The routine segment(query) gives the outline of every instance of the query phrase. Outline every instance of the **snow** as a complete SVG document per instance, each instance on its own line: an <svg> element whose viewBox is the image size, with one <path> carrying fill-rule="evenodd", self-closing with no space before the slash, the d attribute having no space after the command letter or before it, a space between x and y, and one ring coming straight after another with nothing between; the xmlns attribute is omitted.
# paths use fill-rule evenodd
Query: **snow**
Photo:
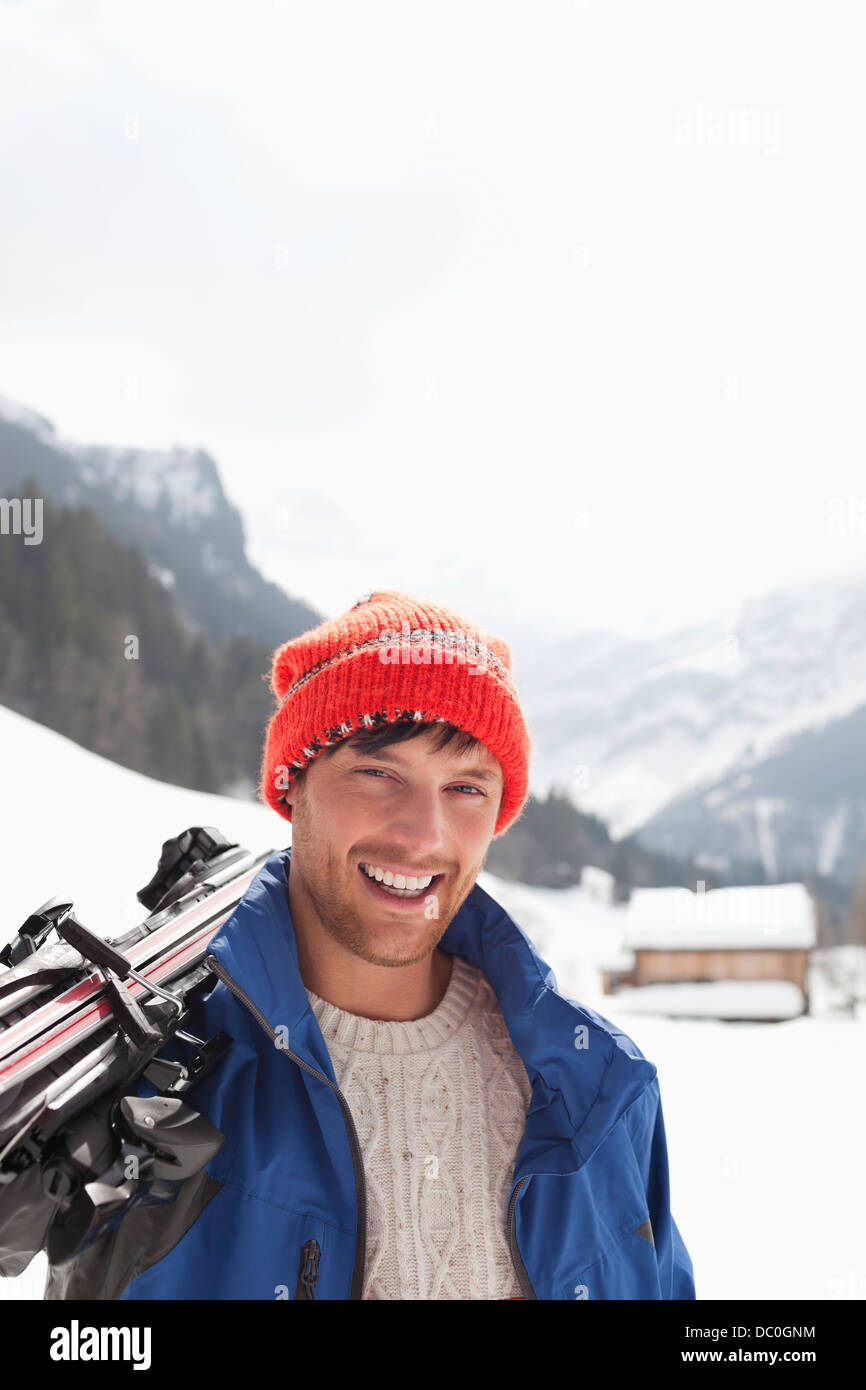
<svg viewBox="0 0 866 1390"><path fill-rule="evenodd" d="M665 752L678 772L677 778L660 776L649 764L649 759L642 747L629 761L620 762L612 758L604 763L594 760L589 752L584 754L586 763L597 771L585 790L573 790L571 794L576 806L585 813L597 816L607 823L612 840L622 839L641 827L668 804L678 787L673 784L680 781L685 785L685 773L678 770L695 761L693 740L677 740L683 746L673 749L674 737L667 733L662 741ZM727 752L706 770L707 778L727 769L730 759ZM552 766L568 761L559 753L553 752Z"/></svg>
<svg viewBox="0 0 866 1390"><path fill-rule="evenodd" d="M212 824L251 850L276 849L290 843L291 827L268 807L164 784L84 749L63 736L0 705L0 748L7 801L15 805L2 839L5 866L2 941L9 940L28 915L50 897L61 892L71 894L80 921L102 936L115 936L139 923L147 915L134 895L154 874L163 842L189 826Z"/></svg>
<svg viewBox="0 0 866 1390"><path fill-rule="evenodd" d="M527 639L519 683L531 722L538 734L534 756L534 785L539 792L562 784L581 810L601 816L616 841L638 830L673 800L686 794L712 794L718 781L761 762L806 730L819 730L861 708L866 687L866 644L863 640L863 572L789 588L743 605L728 618L674 631L645 646L625 638L612 642L608 654L587 645L579 629L544 661L545 651ZM772 864L776 850L769 818L770 805L759 828L765 864ZM575 782L574 768L592 769L589 781ZM701 678L697 690L682 690L688 678ZM683 677L671 688L670 677Z"/></svg>
<svg viewBox="0 0 866 1390"><path fill-rule="evenodd" d="M629 949L726 949L772 948L807 949L815 944L815 910L810 894L802 883L788 883L721 888L699 893L683 887L634 889L629 900L623 944Z"/></svg>
<svg viewBox="0 0 866 1390"><path fill-rule="evenodd" d="M50 421L31 409L0 394L0 417L10 422L24 427L32 431L41 437L50 436L53 440L54 428Z"/></svg>
<svg viewBox="0 0 866 1390"><path fill-rule="evenodd" d="M154 578L166 589L173 589L176 582L176 578L175 574L171 569L160 566L152 561L148 566L148 572L150 576Z"/></svg>
<svg viewBox="0 0 866 1390"><path fill-rule="evenodd" d="M866 1021L852 1017L801 1017L772 1025L652 1016L625 1007L625 997L601 994L600 970L621 952L627 910L600 903L579 886L559 891L506 883L483 871L478 883L517 919L551 967L564 994L589 1006L624 1030L658 1068L668 1145L673 1213L694 1262L698 1299L866 1299L866 1220L861 1199L866 1120L862 1079L866 1057ZM256 851L281 848L291 840L291 827L267 807L165 785L88 752L54 732L0 706L0 752L8 812L1 842L4 859L4 939L9 939L28 914L54 893L70 892L80 919L102 935L117 935L143 919L134 891L150 879L163 841L191 824L212 824ZM44 1285L45 1260L40 1254L17 1279L0 1279L0 1298L40 1299Z"/></svg>
<svg viewBox="0 0 866 1390"><path fill-rule="evenodd" d="M710 1017L735 1020L782 1020L800 1015L804 1008L804 995L798 986L789 981L759 980L721 980L719 981L662 983L620 990L616 996L616 1007L631 1012L664 1014L669 1017Z"/></svg>
<svg viewBox="0 0 866 1390"><path fill-rule="evenodd" d="M818 873L827 876L832 876L837 856L841 847L848 818L849 808L847 802L841 802L826 823L819 848L817 862Z"/></svg>
<svg viewBox="0 0 866 1390"><path fill-rule="evenodd" d="M214 516L222 502L222 491L217 472L212 462L198 450L178 446L165 450L95 446L57 435L51 422L31 409L0 394L0 417L25 427L59 447L76 459L80 476L85 483L111 483L121 501L133 497L143 507L152 510L167 503L167 520L172 524L183 524L193 531L199 529L203 521Z"/></svg>
<svg viewBox="0 0 866 1390"><path fill-rule="evenodd" d="M755 801L756 832L761 862L766 875L771 880L777 878L777 860L772 828L772 819L775 812L784 810L784 804L781 800L762 797L757 797Z"/></svg>
<svg viewBox="0 0 866 1390"><path fill-rule="evenodd" d="M212 467L208 468L197 450L178 447L165 451L94 446L63 440L64 448L76 458L82 479L88 483L110 483L120 500L132 497L142 507L154 510L168 500L167 519L172 525L185 524L189 529L197 530L203 521L215 514L220 502L221 494L218 478Z"/></svg>
<svg viewBox="0 0 866 1390"><path fill-rule="evenodd" d="M602 868L587 865L582 868L580 883L581 887L597 900L607 904L613 904L615 889L615 876Z"/></svg>

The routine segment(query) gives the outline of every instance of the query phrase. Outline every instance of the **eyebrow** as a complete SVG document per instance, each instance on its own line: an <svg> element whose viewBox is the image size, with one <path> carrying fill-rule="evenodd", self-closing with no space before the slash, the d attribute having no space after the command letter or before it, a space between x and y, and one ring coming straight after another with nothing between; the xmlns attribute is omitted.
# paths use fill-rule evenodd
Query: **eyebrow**
<svg viewBox="0 0 866 1390"><path fill-rule="evenodd" d="M500 774L483 769L466 767L455 770L451 775L455 777L471 777L491 783L496 783L500 781ZM403 766L403 760L385 748L376 753L365 753L355 746L348 749L359 759L366 759L386 761L399 766Z"/></svg>

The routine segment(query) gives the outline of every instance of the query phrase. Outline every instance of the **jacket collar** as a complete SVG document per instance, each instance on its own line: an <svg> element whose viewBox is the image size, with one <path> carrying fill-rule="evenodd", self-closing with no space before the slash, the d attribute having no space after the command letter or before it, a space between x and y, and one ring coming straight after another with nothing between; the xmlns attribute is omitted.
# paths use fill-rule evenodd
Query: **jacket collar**
<svg viewBox="0 0 866 1390"><path fill-rule="evenodd" d="M528 936L477 882L440 940L441 951L462 957L484 971L498 1000L510 1037L526 1068L533 1092L515 1177L532 1172L574 1172L585 1163L625 1111L657 1075L657 1069L625 1034L596 1012L560 995L551 968L541 959ZM332 1063L300 974L288 896L291 847L274 853L258 873L239 904L211 940L209 949L274 1026L287 1026L289 1048L336 1082Z"/></svg>

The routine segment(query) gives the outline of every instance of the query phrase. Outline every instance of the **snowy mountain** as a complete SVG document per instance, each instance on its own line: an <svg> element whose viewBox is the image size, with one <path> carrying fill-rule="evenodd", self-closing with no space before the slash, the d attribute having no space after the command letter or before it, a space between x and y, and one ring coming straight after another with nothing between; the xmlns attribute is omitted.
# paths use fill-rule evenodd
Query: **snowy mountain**
<svg viewBox="0 0 866 1390"><path fill-rule="evenodd" d="M264 578L247 560L243 518L225 496L215 460L203 450L178 447L164 451L98 446L58 438L50 420L0 395L0 493L14 496L28 478L36 480L44 495L58 505L87 505L93 509L116 539L139 546L149 562L152 574L174 592L178 608L188 625L219 641L239 633L274 646L320 622L320 614Z"/></svg>
<svg viewBox="0 0 866 1390"><path fill-rule="evenodd" d="M645 846L739 876L760 862L768 879L815 873L837 880L842 901L866 854L866 799L845 777L860 764L866 705L866 572L853 577L801 584L746 602L732 621L714 620L643 641L585 628L553 638L518 621L501 628L512 644L515 674L533 737L531 781L534 794L554 788L566 793L580 810L601 817L616 840L638 831ZM54 502L90 504L116 538L141 546L153 577L171 592L184 621L219 641L240 632L274 646L318 623L321 616L265 580L246 560L243 521L224 493L215 461L201 449L141 450L92 446L58 439L50 420L0 396L0 491L10 494L31 476Z"/></svg>
<svg viewBox="0 0 866 1390"><path fill-rule="evenodd" d="M675 799L641 828L640 840L656 850L675 845L678 853L692 852L706 864L725 871L733 859L757 851L770 881L814 872L848 886L866 869L866 782L863 772L866 743L866 707L860 707L848 716L784 739L762 758L742 757L725 776Z"/></svg>
<svg viewBox="0 0 866 1390"><path fill-rule="evenodd" d="M787 877L814 870L849 878L866 849L866 791L858 781L866 728L866 575L793 586L745 603L733 624L706 623L646 642L594 632L523 651L517 676L534 732L534 782L566 791L579 807L603 818L616 838L638 830L644 843L664 851L700 856L722 868L734 858L762 859L769 874Z"/></svg>
<svg viewBox="0 0 866 1390"><path fill-rule="evenodd" d="M16 424L42 438L52 439L55 434L54 426L51 421L28 407L0 394L0 417L10 423Z"/></svg>

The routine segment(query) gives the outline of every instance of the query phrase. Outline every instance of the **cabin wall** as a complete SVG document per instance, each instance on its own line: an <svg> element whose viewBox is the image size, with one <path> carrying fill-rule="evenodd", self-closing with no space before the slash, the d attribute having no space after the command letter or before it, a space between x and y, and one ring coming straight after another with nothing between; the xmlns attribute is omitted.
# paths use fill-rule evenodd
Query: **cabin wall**
<svg viewBox="0 0 866 1390"><path fill-rule="evenodd" d="M634 984L640 986L655 983L724 980L789 980L807 993L807 965L809 952L805 949L739 949L734 950L659 950L637 949L635 953Z"/></svg>

